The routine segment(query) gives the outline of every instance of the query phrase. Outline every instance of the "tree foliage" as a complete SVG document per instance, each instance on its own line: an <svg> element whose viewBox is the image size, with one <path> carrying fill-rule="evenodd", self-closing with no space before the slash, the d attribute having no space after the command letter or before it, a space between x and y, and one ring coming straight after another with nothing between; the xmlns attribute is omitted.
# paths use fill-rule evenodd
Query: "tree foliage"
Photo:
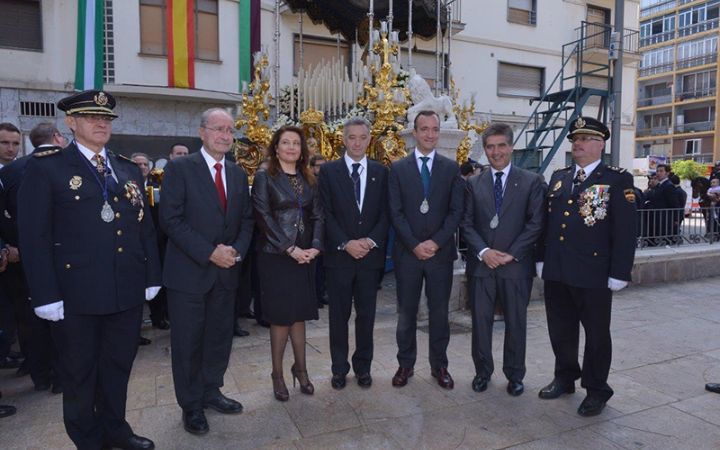
<svg viewBox="0 0 720 450"><path fill-rule="evenodd" d="M704 165L693 160L680 160L672 163L672 172L676 174L679 178L691 180L698 177L705 176L706 169Z"/></svg>

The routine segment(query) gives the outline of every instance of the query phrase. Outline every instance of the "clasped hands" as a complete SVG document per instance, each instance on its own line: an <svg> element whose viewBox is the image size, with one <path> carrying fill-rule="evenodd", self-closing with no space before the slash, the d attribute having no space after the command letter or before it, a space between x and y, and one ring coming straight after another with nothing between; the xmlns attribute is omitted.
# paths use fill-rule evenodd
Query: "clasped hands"
<svg viewBox="0 0 720 450"><path fill-rule="evenodd" d="M513 256L507 253L493 249L489 249L483 252L481 259L489 268L494 269L501 266L506 264L514 260Z"/></svg>
<svg viewBox="0 0 720 450"><path fill-rule="evenodd" d="M219 267L227 269L233 267L239 260L237 251L233 247L222 244L218 244L210 256L210 261Z"/></svg>
<svg viewBox="0 0 720 450"><path fill-rule="evenodd" d="M373 245L372 241L368 238L363 238L361 239L351 240L347 241L345 247L345 251L349 254L355 259L361 259L365 257L372 249Z"/></svg>
<svg viewBox="0 0 720 450"><path fill-rule="evenodd" d="M292 246L286 253L300 264L309 264L315 257L319 255L319 250L312 248L306 249L302 249L296 246Z"/></svg>
<svg viewBox="0 0 720 450"><path fill-rule="evenodd" d="M419 260L427 260L433 257L439 249L439 247L431 238L418 244L412 251Z"/></svg>

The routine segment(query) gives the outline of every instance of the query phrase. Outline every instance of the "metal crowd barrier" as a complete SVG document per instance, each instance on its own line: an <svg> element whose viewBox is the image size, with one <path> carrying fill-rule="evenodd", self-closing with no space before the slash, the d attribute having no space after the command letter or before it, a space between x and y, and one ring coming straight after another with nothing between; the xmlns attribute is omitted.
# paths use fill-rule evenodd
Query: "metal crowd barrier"
<svg viewBox="0 0 720 450"><path fill-rule="evenodd" d="M684 208L666 209L638 209L638 227L637 248L642 249L658 247L712 243L720 240L720 205L707 207L695 207L688 211Z"/></svg>

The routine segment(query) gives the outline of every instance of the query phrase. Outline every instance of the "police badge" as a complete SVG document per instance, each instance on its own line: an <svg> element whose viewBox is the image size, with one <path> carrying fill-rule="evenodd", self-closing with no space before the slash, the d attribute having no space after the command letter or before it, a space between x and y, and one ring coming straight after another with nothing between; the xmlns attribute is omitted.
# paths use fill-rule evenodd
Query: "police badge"
<svg viewBox="0 0 720 450"><path fill-rule="evenodd" d="M71 190L78 190L82 185L82 178L76 175L71 178L69 182L69 186Z"/></svg>

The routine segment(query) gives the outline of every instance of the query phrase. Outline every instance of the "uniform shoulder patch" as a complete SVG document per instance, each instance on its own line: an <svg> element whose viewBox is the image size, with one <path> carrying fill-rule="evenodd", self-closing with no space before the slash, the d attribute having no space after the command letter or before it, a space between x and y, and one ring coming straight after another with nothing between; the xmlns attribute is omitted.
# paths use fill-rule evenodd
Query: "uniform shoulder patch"
<svg viewBox="0 0 720 450"><path fill-rule="evenodd" d="M52 155L57 154L60 152L60 149L53 149L49 150L35 153L33 153L34 158L35 157L44 157Z"/></svg>
<svg viewBox="0 0 720 450"><path fill-rule="evenodd" d="M618 173L623 173L627 170L626 169L618 167L612 166L607 166L608 169L614 171Z"/></svg>
<svg viewBox="0 0 720 450"><path fill-rule="evenodd" d="M574 166L572 165L557 169L552 173L558 172L570 170L574 168Z"/></svg>

